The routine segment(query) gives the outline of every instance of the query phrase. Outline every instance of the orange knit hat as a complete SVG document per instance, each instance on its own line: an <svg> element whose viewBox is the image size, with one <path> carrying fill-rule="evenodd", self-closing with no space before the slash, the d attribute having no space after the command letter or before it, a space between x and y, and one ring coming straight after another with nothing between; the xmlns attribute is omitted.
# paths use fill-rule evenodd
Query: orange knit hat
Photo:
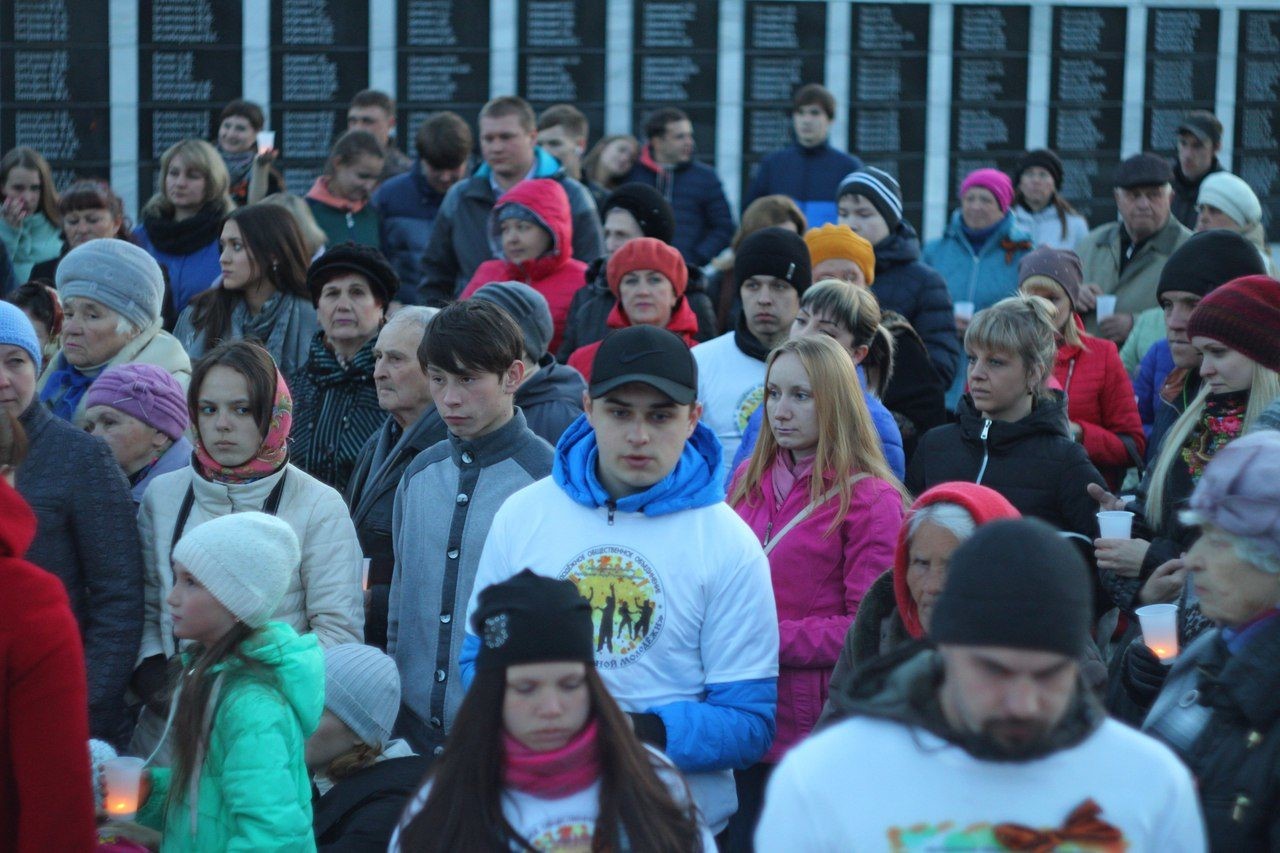
<svg viewBox="0 0 1280 853"><path fill-rule="evenodd" d="M848 225L827 223L817 228L810 229L805 233L804 238L810 252L811 264L815 268L824 261L835 259L851 260L860 268L868 285L874 283L875 265L875 257L872 245L864 238L856 233Z"/></svg>

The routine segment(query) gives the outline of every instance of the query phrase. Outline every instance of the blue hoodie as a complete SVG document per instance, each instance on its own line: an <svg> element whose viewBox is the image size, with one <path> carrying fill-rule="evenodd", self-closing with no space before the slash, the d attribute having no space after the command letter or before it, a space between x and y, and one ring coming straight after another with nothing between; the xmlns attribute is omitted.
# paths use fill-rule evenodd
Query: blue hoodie
<svg viewBox="0 0 1280 853"><path fill-rule="evenodd" d="M776 678L764 678L705 685L705 696L700 702L680 701L644 710L660 718L665 732L665 752L683 772L697 772L747 767L761 759L774 737L777 696ZM551 478L574 503L593 509L608 509L611 520L615 513L638 513L651 518L721 504L725 496L719 440L709 428L699 422L671 474L643 492L613 501L597 477L596 464L599 453L594 431L583 414L571 424L558 442ZM459 662L463 677L469 685L481 642L468 630ZM704 630L715 630L715 626L706 624Z"/></svg>

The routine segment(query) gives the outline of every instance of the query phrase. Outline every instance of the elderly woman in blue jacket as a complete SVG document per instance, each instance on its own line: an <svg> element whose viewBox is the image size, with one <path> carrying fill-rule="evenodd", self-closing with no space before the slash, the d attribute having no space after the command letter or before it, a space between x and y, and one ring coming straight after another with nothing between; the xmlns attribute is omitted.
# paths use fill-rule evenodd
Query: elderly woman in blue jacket
<svg viewBox="0 0 1280 853"><path fill-rule="evenodd" d="M938 271L946 281L955 309L957 333L962 336L972 315L1017 292L1019 260L1034 248L1032 238L1016 224L1010 209L1014 194L1011 178L996 169L986 168L973 171L962 182L959 194L960 208L954 212L942 237L930 241L924 248L923 262ZM958 371L947 393L946 401L949 409L955 406L964 390L964 371Z"/></svg>

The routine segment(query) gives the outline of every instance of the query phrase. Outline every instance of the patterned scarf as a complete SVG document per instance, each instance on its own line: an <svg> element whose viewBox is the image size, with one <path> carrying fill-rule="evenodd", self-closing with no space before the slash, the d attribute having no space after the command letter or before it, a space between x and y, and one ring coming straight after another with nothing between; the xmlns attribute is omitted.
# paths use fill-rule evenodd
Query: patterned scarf
<svg viewBox="0 0 1280 853"><path fill-rule="evenodd" d="M244 483L263 478L281 469L288 461L288 449L287 442L292 422L292 397L282 374L277 370L276 392L267 434L253 457L238 466L228 467L221 465L209 454L197 429L194 455L197 471L205 479L221 483Z"/></svg>
<svg viewBox="0 0 1280 853"><path fill-rule="evenodd" d="M1245 413L1250 393L1244 391L1213 395L1206 398L1204 410L1198 422L1189 435L1181 450L1180 456L1187 468L1192 484L1197 483L1205 467L1219 449L1240 436L1243 430Z"/></svg>

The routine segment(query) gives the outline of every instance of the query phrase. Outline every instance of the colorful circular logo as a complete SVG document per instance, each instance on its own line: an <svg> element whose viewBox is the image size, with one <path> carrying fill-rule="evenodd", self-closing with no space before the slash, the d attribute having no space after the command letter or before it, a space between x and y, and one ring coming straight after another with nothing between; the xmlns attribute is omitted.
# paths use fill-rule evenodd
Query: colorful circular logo
<svg viewBox="0 0 1280 853"><path fill-rule="evenodd" d="M535 827L529 834L530 845L536 850L548 853L571 853L575 851L591 851L595 824L593 820L582 818L566 820L559 819L551 823Z"/></svg>
<svg viewBox="0 0 1280 853"><path fill-rule="evenodd" d="M763 402L764 394L764 383L751 389L739 400L736 408L735 423L740 434L744 432L751 417Z"/></svg>
<svg viewBox="0 0 1280 853"><path fill-rule="evenodd" d="M656 572L644 556L625 546L601 545L584 551L572 559L558 577L572 581L591 606L595 637L595 656L597 668L602 670L617 669L634 663L653 645L665 624L665 612L662 585Z"/></svg>

